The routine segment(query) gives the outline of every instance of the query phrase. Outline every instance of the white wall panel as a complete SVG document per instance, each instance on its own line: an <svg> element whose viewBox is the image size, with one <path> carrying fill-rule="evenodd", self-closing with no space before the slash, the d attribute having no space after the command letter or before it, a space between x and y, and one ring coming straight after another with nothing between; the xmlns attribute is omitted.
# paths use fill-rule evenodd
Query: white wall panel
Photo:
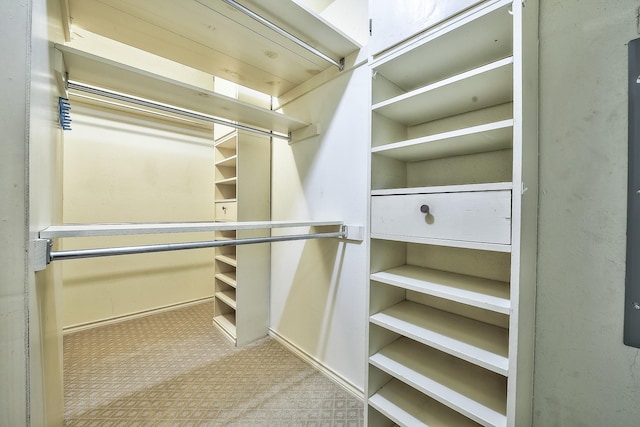
<svg viewBox="0 0 640 427"><path fill-rule="evenodd" d="M337 219L350 224L365 225L367 221L368 191L368 157L370 81L368 67L360 67L333 80L288 104L284 111L295 111L322 127L322 135L290 145L286 141L276 140L273 145L272 190L272 220ZM364 383L364 356L366 307L367 256L365 243L347 243L331 240L277 243L272 245L271 286L271 328L360 389Z"/></svg>

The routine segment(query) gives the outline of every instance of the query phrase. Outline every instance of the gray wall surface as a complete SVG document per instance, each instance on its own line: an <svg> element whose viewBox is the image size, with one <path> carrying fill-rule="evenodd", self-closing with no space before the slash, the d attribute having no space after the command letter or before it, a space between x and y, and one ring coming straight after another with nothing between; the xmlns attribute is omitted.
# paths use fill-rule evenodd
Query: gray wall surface
<svg viewBox="0 0 640 427"><path fill-rule="evenodd" d="M564 426L640 426L640 350L622 345L625 267L627 150L627 42L638 37L636 11L640 3L636 0L582 0L542 1L540 5L540 153L539 244L534 399L534 425L542 427Z"/></svg>

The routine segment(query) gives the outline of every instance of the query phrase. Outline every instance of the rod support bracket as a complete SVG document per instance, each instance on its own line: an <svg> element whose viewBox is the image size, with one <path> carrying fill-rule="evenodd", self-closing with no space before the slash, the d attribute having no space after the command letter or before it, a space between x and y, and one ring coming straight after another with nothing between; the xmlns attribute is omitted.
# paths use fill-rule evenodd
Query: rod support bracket
<svg viewBox="0 0 640 427"><path fill-rule="evenodd" d="M31 263L33 271L40 271L45 270L47 266L51 261L51 253L53 244L52 240L48 239L37 238L31 241L31 245L30 252Z"/></svg>
<svg viewBox="0 0 640 427"><path fill-rule="evenodd" d="M345 240L357 241L362 242L364 239L364 227L360 225L349 225L345 224L341 226L341 230L345 235L341 238Z"/></svg>

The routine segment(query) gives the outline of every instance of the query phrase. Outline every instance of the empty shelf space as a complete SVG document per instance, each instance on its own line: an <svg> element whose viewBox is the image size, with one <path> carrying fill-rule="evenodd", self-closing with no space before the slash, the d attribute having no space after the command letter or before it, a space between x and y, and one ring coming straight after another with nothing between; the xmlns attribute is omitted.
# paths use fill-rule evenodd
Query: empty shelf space
<svg viewBox="0 0 640 427"><path fill-rule="evenodd" d="M77 49L67 46L56 44L55 48L62 53L70 80L103 88L194 111L206 115L218 117L256 127L286 133L307 127L307 123L292 117L266 109L192 85L168 78L164 76L130 66Z"/></svg>
<svg viewBox="0 0 640 427"><path fill-rule="evenodd" d="M406 46L376 58L373 64L374 70L404 90L409 91L425 84L425 80L441 79L511 55L513 47L513 19L509 12L511 1L505 0L489 6L481 6L465 13L445 25L437 26Z"/></svg>
<svg viewBox="0 0 640 427"><path fill-rule="evenodd" d="M235 177L231 177L233 178L228 178L215 181L215 184L218 185L236 185L237 182L237 178Z"/></svg>
<svg viewBox="0 0 640 427"><path fill-rule="evenodd" d="M451 185L422 187L399 188L372 190L371 195L376 196L392 195L413 194L455 193L462 192L475 192L511 190L514 185L510 182L500 182L498 183L466 184L460 185Z"/></svg>
<svg viewBox="0 0 640 427"><path fill-rule="evenodd" d="M508 315L510 311L509 283L443 271L409 265L405 265L387 270L371 274L371 280L457 302Z"/></svg>
<svg viewBox="0 0 640 427"><path fill-rule="evenodd" d="M215 297L220 301L221 301L230 307L236 310L236 306L235 291L231 290L227 291L220 291L215 293Z"/></svg>
<svg viewBox="0 0 640 427"><path fill-rule="evenodd" d="M369 405L399 425L409 426L448 427L452 426L461 427L469 427L478 426L478 424L421 393L406 384L394 379L389 382L368 399Z"/></svg>
<svg viewBox="0 0 640 427"><path fill-rule="evenodd" d="M372 148L372 153L395 159L411 162L453 156L471 154L511 148L513 137L513 120L510 119L433 135L401 141Z"/></svg>
<svg viewBox="0 0 640 427"><path fill-rule="evenodd" d="M462 414L485 426L506 426L506 395L507 391L506 378L443 353L406 338L400 338L370 357L369 362L374 366L395 377Z"/></svg>
<svg viewBox="0 0 640 427"><path fill-rule="evenodd" d="M221 255L216 255L215 258L216 260L224 263L234 267L237 267L237 262L236 255L234 254L219 254Z"/></svg>
<svg viewBox="0 0 640 427"><path fill-rule="evenodd" d="M217 166L235 167L237 159L237 155L233 155L233 156L228 157L215 162L214 165Z"/></svg>
<svg viewBox="0 0 640 427"><path fill-rule="evenodd" d="M369 322L427 345L502 375L508 375L508 330L409 301L404 301L371 316Z"/></svg>
<svg viewBox="0 0 640 427"><path fill-rule="evenodd" d="M236 150L237 140L237 132L234 131L216 140L214 147L221 148L229 150Z"/></svg>
<svg viewBox="0 0 640 427"><path fill-rule="evenodd" d="M236 336L235 313L225 313L214 316L213 321L219 326L234 340Z"/></svg>
<svg viewBox="0 0 640 427"><path fill-rule="evenodd" d="M230 271L232 272L222 272L215 274L215 278L233 287L237 287L236 276L236 272L234 271Z"/></svg>
<svg viewBox="0 0 640 427"><path fill-rule="evenodd" d="M500 60L415 90L372 105L372 110L397 122L409 126L505 103L511 101L513 97L513 58L509 57Z"/></svg>

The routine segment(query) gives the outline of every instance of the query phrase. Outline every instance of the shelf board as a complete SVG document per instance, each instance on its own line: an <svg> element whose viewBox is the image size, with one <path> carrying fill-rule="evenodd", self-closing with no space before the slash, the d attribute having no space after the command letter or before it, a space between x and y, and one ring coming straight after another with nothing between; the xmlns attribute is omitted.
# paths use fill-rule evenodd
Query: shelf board
<svg viewBox="0 0 640 427"><path fill-rule="evenodd" d="M479 250L499 252L507 253L511 252L512 248L510 244L503 244L491 243L444 239L414 236L405 236L385 234L375 233L370 234L371 239L374 239L412 243L440 246L461 248Z"/></svg>
<svg viewBox="0 0 640 427"><path fill-rule="evenodd" d="M235 254L220 254L215 256L216 260L224 263L234 267L237 267L237 259Z"/></svg>
<svg viewBox="0 0 640 427"><path fill-rule="evenodd" d="M215 181L215 184L218 185L236 185L237 181L237 177L231 177L233 178L228 178L220 180Z"/></svg>
<svg viewBox="0 0 640 427"><path fill-rule="evenodd" d="M148 1L142 0L69 0L69 12L75 26L152 53L274 96L280 96L306 81L314 75L334 66L281 35L265 27L260 23L217 0L203 0L184 2L165 0ZM286 31L318 48L332 58L339 59L357 51L360 45L297 0L239 0L243 5L281 27Z"/></svg>
<svg viewBox="0 0 640 427"><path fill-rule="evenodd" d="M123 64L67 46L56 44L55 48L62 53L70 80L150 100L252 126L282 133L287 133L307 127L308 123L286 115L269 110L195 86Z"/></svg>
<svg viewBox="0 0 640 427"><path fill-rule="evenodd" d="M405 91L409 91L425 84L425 78L435 81L511 55L513 50L513 18L508 11L511 5L511 0L503 0L490 5L477 8L432 29L403 46L387 54L381 55L372 62L373 69Z"/></svg>
<svg viewBox="0 0 640 427"><path fill-rule="evenodd" d="M232 150L235 150L237 145L237 131L233 131L229 133L218 139L214 142L214 146L220 148Z"/></svg>
<svg viewBox="0 0 640 427"><path fill-rule="evenodd" d="M126 223L104 224L69 224L49 226L39 232L39 237L44 239L53 238L85 237L154 234L200 232L237 230L262 230L266 229L315 226L334 226L343 225L342 221L309 220L311 221L266 221L220 222L193 222L179 223L175 222L165 223Z"/></svg>
<svg viewBox="0 0 640 427"><path fill-rule="evenodd" d="M448 427L452 426L463 427L478 427L476 423L421 393L409 386L397 380L393 379L385 385L368 399L369 405L377 410L391 420L400 425L409 426Z"/></svg>
<svg viewBox="0 0 640 427"><path fill-rule="evenodd" d="M215 278L235 288L237 287L236 276L236 272L234 271L230 271L232 272L223 272L217 273L215 274Z"/></svg>
<svg viewBox="0 0 640 427"><path fill-rule="evenodd" d="M510 314L509 283L460 274L409 265L405 265L387 270L371 274L371 280L464 304L504 314Z"/></svg>
<svg viewBox="0 0 640 427"><path fill-rule="evenodd" d="M235 310L236 306L235 291L220 291L215 293L215 298Z"/></svg>
<svg viewBox="0 0 640 427"><path fill-rule="evenodd" d="M216 324L235 342L236 336L235 313L224 313L226 314L221 314L214 316L213 320L215 324Z"/></svg>
<svg viewBox="0 0 640 427"><path fill-rule="evenodd" d="M399 195L410 194L424 194L445 193L468 192L475 192L496 191L511 190L513 186L512 182L498 182L496 183L468 184L458 185L437 186L423 187L398 188L371 190L371 196Z"/></svg>
<svg viewBox="0 0 640 427"><path fill-rule="evenodd" d="M214 164L215 166L230 167L235 167L236 165L237 159L237 155L233 155L233 156L228 157L215 162Z"/></svg>
<svg viewBox="0 0 640 427"><path fill-rule="evenodd" d="M486 65L375 104L371 107L374 111L399 123L410 126L460 114L512 101L513 97L513 56Z"/></svg>
<svg viewBox="0 0 640 427"><path fill-rule="evenodd" d="M370 322L397 333L502 375L508 375L508 330L491 325L409 301L404 301L369 317Z"/></svg>
<svg viewBox="0 0 640 427"><path fill-rule="evenodd" d="M501 121L457 130L449 132L401 141L372 148L372 153L408 162L420 161L445 157L479 153L511 148L513 139L513 119Z"/></svg>
<svg viewBox="0 0 640 427"><path fill-rule="evenodd" d="M406 338L400 338L370 357L369 362L375 366L443 404L485 426L506 426L506 402L507 388L506 379L484 369L470 364Z"/></svg>

